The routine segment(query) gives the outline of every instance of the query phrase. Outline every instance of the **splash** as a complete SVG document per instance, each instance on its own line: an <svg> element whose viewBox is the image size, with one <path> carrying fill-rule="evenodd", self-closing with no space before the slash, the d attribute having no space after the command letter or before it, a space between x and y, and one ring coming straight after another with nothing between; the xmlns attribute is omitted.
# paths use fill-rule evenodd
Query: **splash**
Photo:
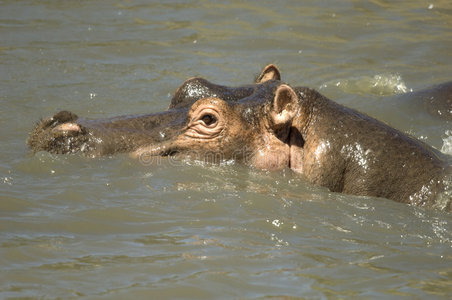
<svg viewBox="0 0 452 300"><path fill-rule="evenodd" d="M407 88L407 87L401 76L397 74L379 74L372 76L362 76L348 79L340 80L336 80L325 83L319 88L322 89L327 88L331 86L335 86L339 88L346 93L367 95L372 94L383 96L388 96L398 94L402 94L412 90Z"/></svg>
<svg viewBox="0 0 452 300"><path fill-rule="evenodd" d="M443 144L441 149L441 153L442 152L446 154L452 155L452 130L446 130L445 135L446 133L446 137L444 138L443 139Z"/></svg>

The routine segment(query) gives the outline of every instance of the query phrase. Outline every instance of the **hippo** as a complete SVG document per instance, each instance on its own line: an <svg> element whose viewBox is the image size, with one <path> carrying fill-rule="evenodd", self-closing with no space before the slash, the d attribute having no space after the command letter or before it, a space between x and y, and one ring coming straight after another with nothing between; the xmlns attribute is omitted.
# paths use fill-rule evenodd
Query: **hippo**
<svg viewBox="0 0 452 300"><path fill-rule="evenodd" d="M433 207L450 211L452 199L452 168L445 155L430 146L367 115L334 102L313 89L306 87L293 87L281 81L280 70L274 65L267 65L252 84L236 87L217 85L198 77L188 79L176 91L167 111L135 116L123 116L97 120L83 119L68 111L59 112L52 117L39 122L31 133L27 143L33 151L46 151L59 154L81 152L93 157L123 152L127 152L144 162L155 156L167 156L216 162L232 160L260 169L272 170L290 168L310 183L326 187L331 191L362 196L381 197L418 206Z"/></svg>
<svg viewBox="0 0 452 300"><path fill-rule="evenodd" d="M414 92L410 92L405 94L399 95L397 101L400 102L408 102L412 105L417 105L423 107L426 112L435 117L444 120L448 121L452 121L452 82L445 82L440 84Z"/></svg>

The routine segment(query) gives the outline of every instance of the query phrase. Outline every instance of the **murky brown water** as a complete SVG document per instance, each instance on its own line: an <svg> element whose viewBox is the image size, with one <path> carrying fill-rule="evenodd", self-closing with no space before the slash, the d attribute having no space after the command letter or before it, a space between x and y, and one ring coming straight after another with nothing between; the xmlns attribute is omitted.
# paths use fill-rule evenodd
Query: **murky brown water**
<svg viewBox="0 0 452 300"><path fill-rule="evenodd" d="M413 121L402 116L411 114L412 107L390 106L384 97L452 80L452 5L450 1L288 1L283 4L276 1L219 2L199 1L96 1L0 1L0 298L18 297L63 298L82 296L93 298L239 298L243 299L290 296L306 298L410 298L447 299L452 293L452 214L411 207L386 200L334 194L303 182L289 170L273 173L250 170L240 165L200 166L195 163L178 165L164 160L152 166L143 166L124 155L109 158L93 159L77 156L31 155L24 144L27 134L37 120L63 108L87 117L104 117L122 114L159 111L166 108L173 92L184 79L198 74L214 82L230 85L248 84L266 63L277 63L286 82L317 88L340 103L358 108L424 140L444 152L452 153L452 124L426 117Z"/></svg>

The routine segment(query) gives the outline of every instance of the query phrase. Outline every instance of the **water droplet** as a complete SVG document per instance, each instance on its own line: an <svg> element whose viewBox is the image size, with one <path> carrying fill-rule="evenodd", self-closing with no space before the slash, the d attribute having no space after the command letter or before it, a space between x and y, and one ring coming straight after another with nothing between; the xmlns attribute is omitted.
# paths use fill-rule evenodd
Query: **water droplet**
<svg viewBox="0 0 452 300"><path fill-rule="evenodd" d="M280 222L280 220L276 219L272 221L272 224L277 227L279 227L284 223Z"/></svg>

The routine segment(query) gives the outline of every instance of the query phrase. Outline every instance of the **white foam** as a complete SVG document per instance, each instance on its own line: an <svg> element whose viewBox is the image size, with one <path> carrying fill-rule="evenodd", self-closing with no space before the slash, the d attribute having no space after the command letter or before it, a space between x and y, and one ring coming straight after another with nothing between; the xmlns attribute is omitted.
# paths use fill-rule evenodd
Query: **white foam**
<svg viewBox="0 0 452 300"><path fill-rule="evenodd" d="M398 94L402 94L413 90L407 88L407 87L401 76L397 74L377 74L373 76L363 76L347 79L330 81L322 85L320 89L328 88L330 86L335 86L347 93L358 94L366 94L364 95L372 94L385 96Z"/></svg>
<svg viewBox="0 0 452 300"><path fill-rule="evenodd" d="M452 155L452 130L446 130L445 135L446 133L446 137L444 138L443 139L443 144L441 149L441 153L442 152L446 154Z"/></svg>

